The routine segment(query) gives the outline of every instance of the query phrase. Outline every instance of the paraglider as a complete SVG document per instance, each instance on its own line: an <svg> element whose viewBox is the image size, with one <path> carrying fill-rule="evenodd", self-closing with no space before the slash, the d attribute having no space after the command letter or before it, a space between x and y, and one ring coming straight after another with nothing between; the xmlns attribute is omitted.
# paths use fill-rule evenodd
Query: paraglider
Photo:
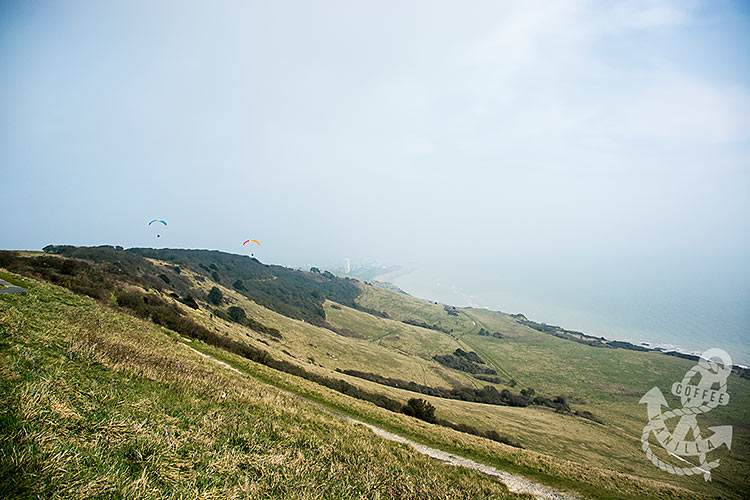
<svg viewBox="0 0 750 500"><path fill-rule="evenodd" d="M164 225L165 226L167 225L166 221L165 221L161 219L153 219L147 224L150 226L154 223L160 223ZM159 238L161 234L157 234L157 238Z"/></svg>
<svg viewBox="0 0 750 500"><path fill-rule="evenodd" d="M256 243L259 247L260 245L260 244L258 240L252 239L248 239L243 242L243 246L244 246L249 243L252 242ZM254 254L252 253L251 252L251 256L254 257Z"/></svg>

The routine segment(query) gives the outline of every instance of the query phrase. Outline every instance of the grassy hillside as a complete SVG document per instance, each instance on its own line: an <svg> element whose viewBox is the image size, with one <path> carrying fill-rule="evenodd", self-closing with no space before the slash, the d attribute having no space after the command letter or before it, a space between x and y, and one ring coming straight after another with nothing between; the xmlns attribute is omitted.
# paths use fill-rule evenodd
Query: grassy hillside
<svg viewBox="0 0 750 500"><path fill-rule="evenodd" d="M404 446L384 441L363 428L345 422L245 376L239 376L193 353L172 333L157 326L99 306L91 300L36 281L29 292L0 299L0 422L0 495L4 498L415 498L515 498L501 484L478 473L454 467L440 466Z"/></svg>
<svg viewBox="0 0 750 500"><path fill-rule="evenodd" d="M713 455L721 460L721 467L714 471L711 483L705 483L701 477L677 477L658 470L646 459L640 448L640 434L646 422L645 407L637 402L652 387L659 386L668 398L671 384L680 380L696 362L660 353L593 347L541 333L522 324L510 315L482 309L458 308L458 316L449 315L443 306L411 298L403 299L400 294L371 286L357 299L367 307L384 311L394 318L406 319L418 314L431 324L454 330L450 335L467 348L478 353L507 378L515 380L521 387L530 387L539 392L564 395L574 408L591 411L603 420L604 425L576 421L561 415L549 415L541 422L531 417L528 410L485 408L460 402L429 400L445 414L478 426L501 427L532 449L555 455L686 486L711 494L737 495L750 490L750 427L750 382L733 374L729 376L728 389L732 404L717 408L702 417L703 428L715 425L734 425L732 449L721 448ZM479 328L503 334L501 338L477 335ZM533 431L529 429L529 418L534 422Z"/></svg>
<svg viewBox="0 0 750 500"><path fill-rule="evenodd" d="M325 315L322 305L327 296L338 302L354 305L354 300L361 291L353 280L338 278L329 273L315 273L298 271L278 266L263 265L252 257L205 250L156 249L138 248L123 250L108 246L91 247L51 246L44 249L50 254L88 260L107 272L132 278L157 289L167 289L184 296L192 292L192 286L182 275L182 270L188 270L215 283L231 288L253 299L257 303L289 317L325 326ZM165 263L160 265L156 261Z"/></svg>
<svg viewBox="0 0 750 500"><path fill-rule="evenodd" d="M584 498L691 498L690 494L666 486L517 449L422 422L334 392L313 383L260 365L105 307L59 288L30 280L30 292L4 297L0 305L3 400L2 471L3 494L17 498L47 496L55 490L61 498L112 497L141 498L185 497L396 498L464 498L475 494L482 498L512 498L499 483L484 476L437 465L402 446L386 443L369 433L257 383L256 379L291 390L338 410L433 445L577 491ZM253 378L238 376L198 356L183 344L189 342L192 347L225 360Z"/></svg>
<svg viewBox="0 0 750 500"><path fill-rule="evenodd" d="M21 267L32 274L93 296L111 308L135 313L118 302L123 289L165 304L142 317L167 325L190 323L203 331L197 338L193 327L182 335L205 340L207 334L223 341L206 344L194 340L190 345L260 379L324 403L340 411L433 446L445 449L595 498L693 498L705 495L740 499L748 488L748 415L750 388L747 380L730 376L731 405L710 412L711 425L734 425L733 448L714 453L723 462L708 485L699 477L683 478L661 472L645 459L639 440L646 412L637 399L656 384L668 395L669 386L695 363L657 353L593 347L539 332L513 316L492 311L447 307L349 280L340 283L347 294L320 288L320 283L338 283L326 275L286 270L275 275L291 272L295 279L277 278L294 293L279 295L293 305L295 296L307 295L320 301L321 321L312 322L271 305L243 278L241 290L235 285L247 258L232 259L200 251L194 260L191 251L160 251L161 259L146 251L125 252L106 247L85 255L91 260L65 265L66 257L26 255L38 260ZM555 411L552 407L530 403L529 407L512 407L435 397L346 375L336 370L357 370L449 391L478 390L487 386L519 396L519 391L533 388L537 396L565 398L570 410ZM359 391L383 397L401 406L416 396L434 405L436 418L480 432L495 431L523 445L524 451L418 420L349 397L283 371L335 380ZM484 367L496 372L489 378L452 368L435 360L458 350L475 354ZM274 362L265 367L217 347L228 342L270 355ZM225 315L230 308L240 308L252 322L240 324ZM130 267L111 267L121 253L131 260ZM265 273L265 266L253 260L251 272ZM217 279L207 260L212 258L222 275ZM173 309L180 313L171 320L159 316ZM219 302L208 301L213 288L221 294ZM580 416L582 412L592 412L601 423ZM192 306L184 299L188 294L196 300Z"/></svg>

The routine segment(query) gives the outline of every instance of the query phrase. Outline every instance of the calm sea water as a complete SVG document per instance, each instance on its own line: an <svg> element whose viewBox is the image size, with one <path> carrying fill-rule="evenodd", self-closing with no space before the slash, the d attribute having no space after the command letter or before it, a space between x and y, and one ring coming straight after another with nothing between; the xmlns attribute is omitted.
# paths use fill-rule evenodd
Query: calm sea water
<svg viewBox="0 0 750 500"><path fill-rule="evenodd" d="M391 281L412 295L453 305L480 307L514 313L521 312L531 319L606 338L675 348L687 352L699 353L711 347L720 347L730 353L734 363L750 366L750 268L744 258L725 258L681 260L673 259L650 260L624 259L605 261L593 259L544 260L517 262L507 259L468 263L454 268L443 262L432 264L418 263L411 272Z"/></svg>

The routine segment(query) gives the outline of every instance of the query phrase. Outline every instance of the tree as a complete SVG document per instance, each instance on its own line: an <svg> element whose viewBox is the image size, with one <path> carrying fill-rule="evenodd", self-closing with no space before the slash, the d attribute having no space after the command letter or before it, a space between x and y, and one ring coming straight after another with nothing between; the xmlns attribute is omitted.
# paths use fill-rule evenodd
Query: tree
<svg viewBox="0 0 750 500"><path fill-rule="evenodd" d="M411 398L403 410L404 414L418 418L431 423L435 422L435 407L425 400L416 398Z"/></svg>
<svg viewBox="0 0 750 500"><path fill-rule="evenodd" d="M223 296L222 292L216 287L212 287L212 288L208 294L207 299L211 304L218 305L221 303Z"/></svg>

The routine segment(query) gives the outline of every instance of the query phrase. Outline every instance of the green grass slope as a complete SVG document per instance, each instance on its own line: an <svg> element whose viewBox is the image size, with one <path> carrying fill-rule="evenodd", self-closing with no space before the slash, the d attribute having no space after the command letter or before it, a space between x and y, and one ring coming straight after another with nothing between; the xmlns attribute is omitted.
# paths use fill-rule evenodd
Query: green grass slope
<svg viewBox="0 0 750 500"><path fill-rule="evenodd" d="M721 465L712 475L712 481L707 483L699 476L688 477L671 475L654 467L641 451L640 435L647 419L644 405L637 402L649 389L658 385L672 405L680 405L669 392L672 383L680 380L696 362L660 353L593 347L539 332L522 324L511 315L482 309L457 308L458 315L449 315L443 306L375 287L368 287L358 299L363 306L385 312L391 317L404 320L419 316L427 322L452 331L448 336L477 353L506 378L514 379L519 385L547 394L559 394L566 397L574 409L591 411L603 420L604 425L588 422L543 410L503 408L433 398L429 399L441 413L454 420L463 421L481 428L499 428L532 449L553 455L684 486L706 494L742 498L750 488L750 381L733 374L729 376L727 389L731 396L731 404L717 408L700 417L702 428L721 425L733 425L733 439L731 451L723 447L711 456L721 459ZM502 334L503 338L477 335L480 328Z"/></svg>
<svg viewBox="0 0 750 500"><path fill-rule="evenodd" d="M385 441L363 428L348 423L268 387L248 376L239 376L193 353L172 333L157 326L105 308L88 299L46 284L32 281L29 293L0 297L0 495L4 498L503 498L517 498L496 481L472 471L439 465L404 446Z"/></svg>
<svg viewBox="0 0 750 500"><path fill-rule="evenodd" d="M111 498L422 498L509 497L503 487L485 476L441 466L403 447L383 442L375 436L256 382L261 381L293 391L344 413L422 442L577 492L581 498L693 498L690 493L661 484L521 450L411 418L335 392L314 383L247 360L119 312L54 286L28 279L31 291L0 299L0 378L2 385L0 455L0 483L4 497ZM193 353L185 344L229 363L253 378L238 376Z"/></svg>
<svg viewBox="0 0 750 500"><path fill-rule="evenodd" d="M645 421L645 409L636 401L655 384L668 394L669 385L694 364L690 361L655 353L593 347L539 332L507 314L467 308L454 309L376 287L353 282L358 294L355 300L326 293L318 284L332 278L305 272L293 295L279 295L287 301L306 294L321 302L322 320L316 323L285 315L283 309L267 307L249 288L238 290L231 278L242 274L243 258L233 264L229 258L215 266L226 276L217 278L184 250L175 262L104 248L108 260L124 254L138 262L132 275L113 274L110 260L104 273L88 271L82 266L64 264L66 257L54 256L57 273L41 272L45 278L94 295L116 309L117 299L101 293L110 283L157 297L182 311L184 317L221 337L260 351L317 375L336 379L373 394L379 394L403 404L415 396L428 401L436 408L436 417L484 431L497 431L524 445L525 451L417 420L332 391L307 380L268 368L199 342L189 344L259 378L428 445L454 452L595 498L696 498L706 495L740 499L748 488L748 413L750 388L746 380L730 376L731 405L711 412L709 425L734 425L733 449L716 452L723 462L708 485L700 477L684 478L663 473L646 460L638 440ZM603 424L540 406L517 408L428 396L338 373L349 368L442 388L491 386L516 392L523 388L534 388L538 394L565 396L573 410L593 412ZM432 356L449 354L458 348L478 353L497 374L497 382L488 382L470 374L441 365ZM279 332L277 337L222 318L217 313L232 307L242 308L249 318ZM218 304L207 302L209 291L216 286L223 296ZM179 299L190 293L200 308L190 308ZM168 277L144 280L144 269ZM502 338L479 335L481 329L502 334ZM200 256L215 259L214 251ZM305 288L306 279L317 285ZM100 259L102 249L93 253Z"/></svg>

